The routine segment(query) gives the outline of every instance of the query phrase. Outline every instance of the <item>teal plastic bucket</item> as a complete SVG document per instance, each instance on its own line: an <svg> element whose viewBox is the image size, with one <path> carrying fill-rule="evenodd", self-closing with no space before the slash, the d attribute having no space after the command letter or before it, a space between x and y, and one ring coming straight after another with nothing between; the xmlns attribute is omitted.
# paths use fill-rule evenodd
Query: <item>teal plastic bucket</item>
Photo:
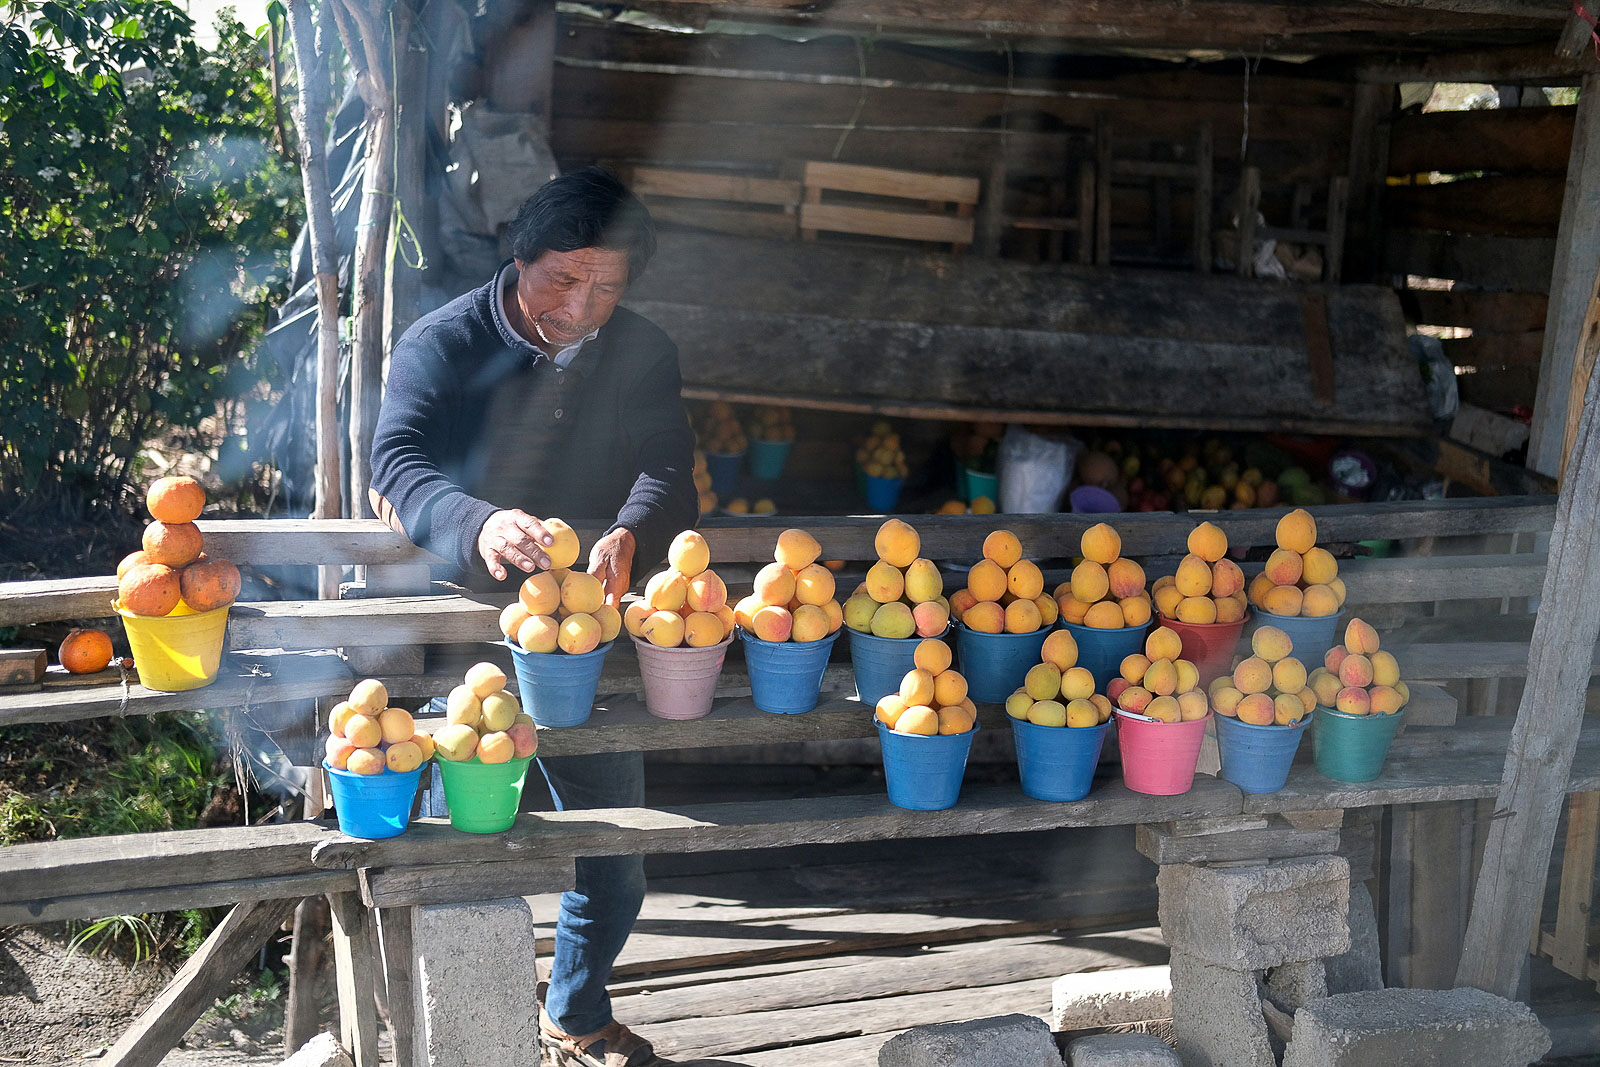
<svg viewBox="0 0 1600 1067"><path fill-rule="evenodd" d="M1012 718L1011 722L1023 792L1032 798L1048 801L1077 801L1086 796L1090 790L1109 723L1084 728L1043 726Z"/></svg>
<svg viewBox="0 0 1600 1067"><path fill-rule="evenodd" d="M869 511L875 514L887 514L893 512L898 502L903 482L902 478L881 478L863 474L864 484L863 492Z"/></svg>
<svg viewBox="0 0 1600 1067"><path fill-rule="evenodd" d="M369 839L381 839L399 836L408 825L421 773L421 766L406 773L387 770L375 775L364 775L333 767L324 760L322 764L328 773L340 830L348 836Z"/></svg>
<svg viewBox="0 0 1600 1067"><path fill-rule="evenodd" d="M748 446L747 458L750 475L759 480L775 480L781 477L792 445L792 441L779 441L751 440Z"/></svg>
<svg viewBox="0 0 1600 1067"><path fill-rule="evenodd" d="M711 479L713 490L721 500L725 501L735 495L745 457L745 453L706 453L707 471Z"/></svg>
<svg viewBox="0 0 1600 1067"><path fill-rule="evenodd" d="M965 472L965 486L966 494L964 498L968 504L980 497L985 497L998 504L998 475L991 472L980 472L966 467Z"/></svg>
<svg viewBox="0 0 1600 1067"><path fill-rule="evenodd" d="M1060 620L1057 625L1071 634L1077 644L1078 654L1077 665L1088 669L1094 677L1096 691L1104 693L1109 682L1120 674L1120 665L1126 656L1143 651L1149 624L1115 629L1101 629Z"/></svg>
<svg viewBox="0 0 1600 1067"><path fill-rule="evenodd" d="M1021 685L1029 669L1041 661L1043 645L1052 628L1046 627L1029 634L991 634L974 631L963 625L956 624L958 668L967 680L971 699L983 703L1002 703Z"/></svg>
<svg viewBox="0 0 1600 1067"><path fill-rule="evenodd" d="M1310 725L1310 715L1293 725L1258 725L1219 713L1215 719L1221 766L1221 776L1247 793L1273 793L1283 788L1301 739Z"/></svg>
<svg viewBox="0 0 1600 1067"><path fill-rule="evenodd" d="M865 704L875 707L878 701L890 693L898 692L905 675L915 667L914 656L916 648L924 638L916 637L899 639L885 638L868 633L849 630L850 651L858 698ZM948 627L937 639L944 639L949 633Z"/></svg>
<svg viewBox="0 0 1600 1067"><path fill-rule="evenodd" d="M740 627L738 631L744 643L746 663L752 691L752 700L758 709L775 714L797 714L811 711L819 701L821 684L838 631L820 640L809 642L769 642L759 638Z"/></svg>
<svg viewBox="0 0 1600 1067"><path fill-rule="evenodd" d="M1324 617L1282 616L1258 610L1254 612L1252 633L1261 626L1274 626L1284 631L1290 639L1293 650L1291 654L1305 665L1308 671L1322 665L1327 651L1337 642L1339 614Z"/></svg>
<svg viewBox="0 0 1600 1067"><path fill-rule="evenodd" d="M877 720L889 802L903 808L922 811L942 810L952 807L957 801L972 740L978 727L957 735L917 735L896 732Z"/></svg>
<svg viewBox="0 0 1600 1067"><path fill-rule="evenodd" d="M1313 756L1318 771L1328 778L1351 783L1363 783L1377 778L1381 772L1389 748L1404 713L1353 715L1318 705L1313 716Z"/></svg>
<svg viewBox="0 0 1600 1067"><path fill-rule="evenodd" d="M591 713L606 654L614 642L606 642L590 652L576 655L564 653L529 653L508 638L505 643L512 652L516 677L523 707L539 726L554 727L578 726L586 722Z"/></svg>

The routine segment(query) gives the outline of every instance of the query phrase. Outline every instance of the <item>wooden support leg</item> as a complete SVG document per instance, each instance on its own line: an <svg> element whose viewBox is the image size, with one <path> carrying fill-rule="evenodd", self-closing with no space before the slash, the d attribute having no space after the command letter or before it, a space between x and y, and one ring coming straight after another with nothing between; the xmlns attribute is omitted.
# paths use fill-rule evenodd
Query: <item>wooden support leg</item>
<svg viewBox="0 0 1600 1067"><path fill-rule="evenodd" d="M407 907L375 908L381 939L381 950L388 995L388 1010L391 1040L395 1067L423 1067L415 1064L415 1017L411 909Z"/></svg>
<svg viewBox="0 0 1600 1067"><path fill-rule="evenodd" d="M100 1062L109 1067L156 1067L216 999L217 995L294 911L298 900L291 898L238 903L151 1005L138 1018Z"/></svg>
<svg viewBox="0 0 1600 1067"><path fill-rule="evenodd" d="M292 940L288 961L289 980L285 1024L285 1056L291 1055L319 1032L317 981L324 957L324 949L330 921L327 903L323 897L311 897L301 901L295 910Z"/></svg>
<svg viewBox="0 0 1600 1067"><path fill-rule="evenodd" d="M340 1017L341 1043L351 1055L356 1067L379 1067L375 964L370 929L370 913L355 892L329 895L332 920Z"/></svg>
<svg viewBox="0 0 1600 1067"><path fill-rule="evenodd" d="M1570 796L1555 933L1549 940L1549 955L1558 971L1589 981L1589 936L1592 908L1596 849L1600 844L1600 793L1583 793Z"/></svg>

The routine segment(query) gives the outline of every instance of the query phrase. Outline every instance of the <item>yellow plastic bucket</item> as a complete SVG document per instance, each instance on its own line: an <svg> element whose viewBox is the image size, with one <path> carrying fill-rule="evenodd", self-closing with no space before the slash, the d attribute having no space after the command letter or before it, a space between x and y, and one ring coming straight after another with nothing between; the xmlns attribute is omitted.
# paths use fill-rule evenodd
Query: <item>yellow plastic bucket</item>
<svg viewBox="0 0 1600 1067"><path fill-rule="evenodd" d="M160 617L140 616L129 612L116 603L112 605L122 618L141 686L152 690L173 692L195 689L211 684L218 674L229 611L228 605L198 613L181 601L171 614Z"/></svg>

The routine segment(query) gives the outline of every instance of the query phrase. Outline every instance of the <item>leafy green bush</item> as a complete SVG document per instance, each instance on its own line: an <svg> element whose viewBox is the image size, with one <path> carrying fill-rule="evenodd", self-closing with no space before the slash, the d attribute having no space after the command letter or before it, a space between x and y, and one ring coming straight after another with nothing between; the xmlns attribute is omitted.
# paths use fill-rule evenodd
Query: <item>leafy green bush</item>
<svg viewBox="0 0 1600 1067"><path fill-rule="evenodd" d="M297 172L269 146L274 110L262 47L229 13L218 21L220 43L209 53L196 48L189 18L166 0L0 0L0 264L0 514L26 500L65 502L75 513L123 505L129 482L141 480L137 454L154 437L197 429L224 402L272 388L275 369L256 362L251 350L272 300L287 282L289 248L300 210Z"/></svg>

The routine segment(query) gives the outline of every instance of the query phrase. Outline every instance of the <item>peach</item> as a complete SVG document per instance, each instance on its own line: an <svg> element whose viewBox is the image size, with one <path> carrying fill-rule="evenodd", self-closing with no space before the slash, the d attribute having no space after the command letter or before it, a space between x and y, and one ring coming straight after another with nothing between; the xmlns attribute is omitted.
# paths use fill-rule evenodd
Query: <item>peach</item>
<svg viewBox="0 0 1600 1067"><path fill-rule="evenodd" d="M1300 660L1288 655L1272 665L1273 686L1281 693L1297 693L1307 685L1307 672Z"/></svg>
<svg viewBox="0 0 1600 1067"><path fill-rule="evenodd" d="M875 711L875 718L891 728L895 727L900 716L910 707L905 700L897 691L886 695L878 701Z"/></svg>
<svg viewBox="0 0 1600 1067"><path fill-rule="evenodd" d="M330 734L325 740L325 758L329 766L340 769L346 769L348 757L358 749L345 738L337 734Z"/></svg>
<svg viewBox="0 0 1600 1067"><path fill-rule="evenodd" d="M1302 596L1301 615L1309 617L1325 617L1337 614L1340 609L1340 601L1329 586L1320 584L1305 586Z"/></svg>
<svg viewBox="0 0 1600 1067"><path fill-rule="evenodd" d="M447 698L446 718L448 723L477 727L481 719L482 707L481 700L467 685L460 685L451 690Z"/></svg>
<svg viewBox="0 0 1600 1067"><path fill-rule="evenodd" d="M897 568L907 567L919 556L921 545L920 538L915 529L903 521L890 518L881 525L875 536L874 547L879 559Z"/></svg>
<svg viewBox="0 0 1600 1067"><path fill-rule="evenodd" d="M654 646L666 648L679 647L683 642L686 631L686 620L676 612L665 610L652 611L642 620L639 636Z"/></svg>
<svg viewBox="0 0 1600 1067"><path fill-rule="evenodd" d="M1024 691L1019 689L1008 696L1005 702L1005 710L1010 717L1021 720L1027 720L1028 712L1035 701Z"/></svg>
<svg viewBox="0 0 1600 1067"><path fill-rule="evenodd" d="M820 545L814 536L800 529L786 529L778 537L774 552L774 559L793 571L800 571L816 563L821 551Z"/></svg>
<svg viewBox="0 0 1600 1067"><path fill-rule="evenodd" d="M1260 605L1263 610L1271 614L1286 616L1299 616L1303 603L1303 593L1298 587L1291 585L1279 585L1272 588L1263 598Z"/></svg>
<svg viewBox="0 0 1600 1067"><path fill-rule="evenodd" d="M1372 626L1359 618L1352 618L1346 627L1344 643L1349 652L1369 655L1379 651L1380 645L1378 634Z"/></svg>
<svg viewBox="0 0 1600 1067"><path fill-rule="evenodd" d="M1207 521L1201 523L1190 532L1187 539L1187 550L1208 563L1215 563L1223 558L1228 548L1228 542L1225 533L1211 522Z"/></svg>
<svg viewBox="0 0 1600 1067"><path fill-rule="evenodd" d="M1152 595L1161 589L1171 587L1175 588L1175 578L1171 575L1163 575L1158 577L1150 583L1149 590Z"/></svg>
<svg viewBox="0 0 1600 1067"><path fill-rule="evenodd" d="M829 620L827 614L820 606L812 604L802 604L792 612L791 640L801 643L821 640L829 635ZM688 644L697 647L692 627L693 617L691 617ZM702 644L714 644L722 638L719 632L716 637ZM712 632L708 629L703 632L708 636ZM709 620L715 624L714 616Z"/></svg>
<svg viewBox="0 0 1600 1067"><path fill-rule="evenodd" d="M1058 669L1063 671L1077 665L1078 649L1076 641L1072 634L1065 630L1058 630L1050 633L1044 641L1041 652L1041 660L1054 664Z"/></svg>
<svg viewBox="0 0 1600 1067"><path fill-rule="evenodd" d="M758 571L754 579L753 588L754 595L765 605L780 607L786 605L795 597L796 589L795 575L783 563L775 562L765 566ZM869 572L869 584L872 579Z"/></svg>
<svg viewBox="0 0 1600 1067"><path fill-rule="evenodd" d="M982 557L993 561L1003 568L1008 570L1021 560L1022 552L1020 542L1014 533L1006 530L995 530L986 537L982 546Z"/></svg>
<svg viewBox="0 0 1600 1067"><path fill-rule="evenodd" d="M1061 694L1062 671L1050 662L1042 662L1030 668L1024 678L1023 689L1029 697L1035 700L1054 699Z"/></svg>
<svg viewBox="0 0 1600 1067"><path fill-rule="evenodd" d="M1006 632L1014 634L1027 634L1036 632L1041 628L1042 620L1038 607L1032 600L1019 599L1004 608L1004 626Z"/></svg>
<svg viewBox="0 0 1600 1067"><path fill-rule="evenodd" d="M1302 577L1303 565L1301 555L1288 549L1279 548L1274 550L1269 557L1262 573L1277 586L1289 586L1296 585Z"/></svg>
<svg viewBox="0 0 1600 1067"><path fill-rule="evenodd" d="M1118 699L1118 706L1123 710L1142 714L1149 704L1153 700L1155 695L1143 687L1135 685L1123 690Z"/></svg>
<svg viewBox="0 0 1600 1067"><path fill-rule="evenodd" d="M1275 704L1274 699L1264 693L1245 694L1236 707L1235 715L1239 720L1257 725L1271 725L1275 720Z"/></svg>
<svg viewBox="0 0 1600 1067"><path fill-rule="evenodd" d="M1338 711L1354 715L1365 715L1371 712L1371 703L1368 691L1364 688L1357 686L1347 686L1340 689L1336 697L1335 706Z"/></svg>
<svg viewBox="0 0 1600 1067"><path fill-rule="evenodd" d="M953 670L946 670L934 676L934 702L941 707L958 706L968 697L968 684L965 678L960 672Z"/></svg>
<svg viewBox="0 0 1600 1067"><path fill-rule="evenodd" d="M1079 698L1069 701L1066 705L1066 713L1065 726L1073 728L1086 728L1096 726L1100 723L1100 711L1092 701L1086 698Z"/></svg>
<svg viewBox="0 0 1600 1067"><path fill-rule="evenodd" d="M1119 608L1121 612L1124 626L1143 626L1149 623L1152 616L1152 607L1150 599L1142 594L1137 596L1126 598L1119 601Z"/></svg>
<svg viewBox="0 0 1600 1067"><path fill-rule="evenodd" d="M939 734L944 735L954 735L963 734L971 730L975 723L975 715L959 705L957 706L943 707L938 710Z"/></svg>
<svg viewBox="0 0 1600 1067"><path fill-rule="evenodd" d="M1229 597L1216 600L1216 623L1228 623L1240 621L1245 615L1245 604L1239 599L1235 597Z"/></svg>
<svg viewBox="0 0 1600 1067"><path fill-rule="evenodd" d="M1020 560L1007 571L1007 589L1018 598L1031 600L1043 594L1044 579L1039 567L1030 560Z"/></svg>
<svg viewBox="0 0 1600 1067"><path fill-rule="evenodd" d="M418 768L423 760L421 749L408 738L392 744L385 754L385 762L388 769L398 773L406 773Z"/></svg>
<svg viewBox="0 0 1600 1067"><path fill-rule="evenodd" d="M725 635L732 634L737 624L733 607L725 604L714 613L723 627ZM836 631L843 623L843 617L842 610L836 601L830 601L828 605L824 605L824 610L829 612L830 624Z"/></svg>
<svg viewBox="0 0 1600 1067"><path fill-rule="evenodd" d="M435 751L435 746L432 738L426 731L418 731L411 739L412 743L418 746L423 762L433 758Z"/></svg>
<svg viewBox="0 0 1600 1067"><path fill-rule="evenodd" d="M553 540L552 544L544 548L545 555L549 558L551 570L571 568L576 564L580 553L579 539L575 531L563 520L554 517L541 520L542 524Z"/></svg>
<svg viewBox="0 0 1600 1067"><path fill-rule="evenodd" d="M1391 687L1400 681L1400 676L1397 661L1391 653L1383 651L1375 651L1368 656L1371 664L1374 685Z"/></svg>
<svg viewBox="0 0 1600 1067"><path fill-rule="evenodd" d="M615 639L621 631L622 625L621 615L615 606L603 604L591 614L600 626L600 643L605 644Z"/></svg>
<svg viewBox="0 0 1600 1067"><path fill-rule="evenodd" d="M199 483L191 477L178 475L160 478L151 484L146 493L147 508L154 519L167 523L188 523L199 517L205 504L205 493Z"/></svg>
<svg viewBox="0 0 1600 1067"><path fill-rule="evenodd" d="M1324 666L1330 673L1337 674L1343 661L1350 653L1344 645L1334 645L1329 648L1324 657Z"/></svg>
<svg viewBox="0 0 1600 1067"><path fill-rule="evenodd" d="M842 610L845 625L859 632L870 632L872 619L879 606L878 602L865 593L854 595L847 599ZM735 612L736 617L741 625L749 629L749 624L745 617L750 611L760 606L757 598L748 597L741 601Z"/></svg>
<svg viewBox="0 0 1600 1067"><path fill-rule="evenodd" d="M1258 628L1251 637L1251 647L1254 654L1269 663L1275 663L1290 655L1293 650L1292 641L1284 630L1267 624Z"/></svg>
<svg viewBox="0 0 1600 1067"><path fill-rule="evenodd" d="M1180 694L1199 689L1199 676L1197 666L1189 660L1180 658L1172 661L1177 674L1177 683L1176 692Z"/></svg>
<svg viewBox="0 0 1600 1067"><path fill-rule="evenodd" d="M499 624L502 634L513 638L524 621L532 616L524 605L519 601L507 605L502 611L499 617Z"/></svg>
<svg viewBox="0 0 1600 1067"><path fill-rule="evenodd" d="M365 775L375 775L383 773L386 767L385 755L378 747L363 747L357 749L349 755L346 764L346 769L353 773Z"/></svg>
<svg viewBox="0 0 1600 1067"><path fill-rule="evenodd" d="M1313 547L1302 554L1302 580L1307 585L1328 583L1338 577L1338 563L1329 551L1319 547Z"/></svg>
<svg viewBox="0 0 1600 1067"><path fill-rule="evenodd" d="M487 732L503 731L509 729L515 722L522 709L516 697L508 691L503 690L484 697L481 702L482 710L479 726L482 731Z"/></svg>
<svg viewBox="0 0 1600 1067"><path fill-rule="evenodd" d="M604 587L598 578L585 572L573 571L561 582L561 606L567 614L591 614L604 603ZM671 589L667 596L677 598L677 605L681 606L686 588L686 581L676 571L665 571L652 582L669 575L667 582ZM648 585L645 596L650 599Z"/></svg>
<svg viewBox="0 0 1600 1067"><path fill-rule="evenodd" d="M1271 687L1273 676L1272 667L1267 662L1256 656L1244 658L1234 669L1232 675L1235 688L1248 695L1266 692Z"/></svg>
<svg viewBox="0 0 1600 1067"><path fill-rule="evenodd" d="M329 714L329 727L331 735L341 737L345 736L345 728L348 721L353 715L360 713L360 709L358 709L347 701L341 701L334 705Z"/></svg>
<svg viewBox="0 0 1600 1067"><path fill-rule="evenodd" d="M519 602L530 616L541 615L554 616L561 603L561 587L559 581L549 572L541 572L529 576L519 588Z"/></svg>
<svg viewBox="0 0 1600 1067"><path fill-rule="evenodd" d="M940 599L943 589L943 579L936 565L930 560L919 557L904 571L904 588L905 596L914 603L932 602Z"/></svg>
<svg viewBox="0 0 1600 1067"><path fill-rule="evenodd" d="M983 601L970 608L962 618L963 625L977 632L998 634L1006 631L1006 610L997 603L989 601Z"/></svg>
<svg viewBox="0 0 1600 1067"><path fill-rule="evenodd" d="M1274 699L1274 722L1279 725L1289 725L1304 717L1306 709L1302 701L1296 693L1280 693Z"/></svg>
<svg viewBox="0 0 1600 1067"><path fill-rule="evenodd" d="M1103 599L1109 593L1109 577L1105 568L1100 564L1091 560L1084 560L1072 571L1071 584L1071 594L1073 598L1083 603L1091 605Z"/></svg>
<svg viewBox="0 0 1600 1067"><path fill-rule="evenodd" d="M1142 680L1151 665L1151 660L1143 654L1134 653L1124 657L1119 666L1119 675L1132 684L1139 684Z"/></svg>
<svg viewBox="0 0 1600 1067"><path fill-rule="evenodd" d="M1172 660L1163 658L1152 660L1140 684L1156 695L1171 695L1177 692L1177 684L1178 678L1176 668Z"/></svg>
<svg viewBox="0 0 1600 1067"><path fill-rule="evenodd" d="M375 716L359 712L346 719L344 737L357 748L377 747L382 741L382 730L378 720Z"/></svg>
<svg viewBox="0 0 1600 1067"><path fill-rule="evenodd" d="M1314 519L1306 510L1297 508L1281 517L1276 526L1276 541L1280 548L1299 554L1309 552L1315 545L1317 538L1317 531Z"/></svg>
<svg viewBox="0 0 1600 1067"><path fill-rule="evenodd" d="M532 653L547 654L554 653L559 646L560 620L553 615L536 615L529 618L521 624L516 635L517 643L526 651ZM644 614L649 615L649 605L637 604L632 607L643 609Z"/></svg>
<svg viewBox="0 0 1600 1067"><path fill-rule="evenodd" d="M905 592L904 576L900 568L881 560L868 569L866 580L868 596L880 603L891 603L899 600Z"/></svg>
<svg viewBox="0 0 1600 1067"><path fill-rule="evenodd" d="M1212 580L1211 585L1211 595L1218 597L1228 597L1245 588L1245 580L1242 570L1233 560L1224 558L1211 565Z"/></svg>
<svg viewBox="0 0 1600 1067"><path fill-rule="evenodd" d="M375 679L362 679L352 689L347 700L359 711L370 714L374 717L387 707L389 702L389 695L384 684ZM471 684L471 677L466 680ZM504 677L502 673L501 678L503 684Z"/></svg>
<svg viewBox="0 0 1600 1067"><path fill-rule="evenodd" d="M1168 723L1174 723L1182 721L1182 706L1174 696L1162 695L1152 699L1143 714L1149 717Z"/></svg>
<svg viewBox="0 0 1600 1067"><path fill-rule="evenodd" d="M1070 699L1086 698L1095 692L1095 682L1092 674L1087 668L1074 666L1061 674L1061 693L1063 698Z"/></svg>
<svg viewBox="0 0 1600 1067"><path fill-rule="evenodd" d="M1084 558L1108 567L1118 560L1121 553L1121 537L1114 528L1105 523L1099 523L1087 529L1081 537L1080 552Z"/></svg>
<svg viewBox="0 0 1600 1067"><path fill-rule="evenodd" d="M931 704L935 694L935 675L931 672L917 667L904 674L899 690L901 696L910 706Z"/></svg>
<svg viewBox="0 0 1600 1067"><path fill-rule="evenodd" d="M1178 591L1175 585L1169 585L1152 591L1156 609L1161 615L1167 618L1176 618L1178 607L1185 598L1182 593Z"/></svg>
<svg viewBox="0 0 1600 1067"><path fill-rule="evenodd" d="M472 666L464 675L464 682L480 699L491 693L504 689L507 679L506 673L492 662L482 661ZM359 704L356 692L352 691L351 701ZM383 701L387 702L386 692Z"/></svg>
<svg viewBox="0 0 1600 1067"><path fill-rule="evenodd" d="M1091 605L1078 600L1070 594L1070 589L1066 596L1057 598L1060 619L1067 622L1082 625Z"/></svg>
<svg viewBox="0 0 1600 1067"><path fill-rule="evenodd" d="M1059 608L1055 600L1047 594L1042 594L1034 598L1033 602L1040 612L1042 626L1053 626L1059 618Z"/></svg>
<svg viewBox="0 0 1600 1067"><path fill-rule="evenodd" d="M1209 595L1212 587L1212 568L1200 555L1190 553L1181 560L1174 578L1175 587L1183 597L1196 597Z"/></svg>
<svg viewBox="0 0 1600 1067"><path fill-rule="evenodd" d="M668 548L667 559L670 567L689 578L704 572L710 563L710 551L709 546L701 534L693 530L685 530L677 535Z"/></svg>
<svg viewBox="0 0 1600 1067"><path fill-rule="evenodd" d="M1182 642L1177 632L1165 626L1160 626L1150 632L1145 641L1145 655L1153 661L1162 658L1174 660L1182 656Z"/></svg>
<svg viewBox="0 0 1600 1067"><path fill-rule="evenodd" d="M1098 721L1103 723L1109 720L1115 709L1111 699L1105 695L1097 693L1091 695L1088 699L1098 712Z"/></svg>
<svg viewBox="0 0 1600 1067"><path fill-rule="evenodd" d="M684 603L694 611L714 612L727 602L727 591L725 583L714 571L706 570L686 580ZM827 575L827 595L820 600L811 600L801 597L804 602L819 603L832 598L833 590L832 574L823 568L816 568ZM801 593L797 584L797 597Z"/></svg>
<svg viewBox="0 0 1600 1067"><path fill-rule="evenodd" d="M535 726L531 723L517 722L506 732L513 742L513 759L525 759L537 754L537 734Z"/></svg>
<svg viewBox="0 0 1600 1067"><path fill-rule="evenodd" d="M1092 605L1084 617L1083 624L1096 629L1121 629L1127 624L1119 602L1107 600Z"/></svg>
<svg viewBox="0 0 1600 1067"><path fill-rule="evenodd" d="M477 754L480 761L485 764L499 764L509 762L515 754L515 743L507 733L502 731L494 731L482 735L479 741Z"/></svg>
<svg viewBox="0 0 1600 1067"><path fill-rule="evenodd" d="M454 762L469 761L475 753L479 740L478 732L471 726L464 724L450 724L437 730L433 736L436 754L443 759Z"/></svg>
<svg viewBox="0 0 1600 1067"><path fill-rule="evenodd" d="M601 631L599 622L591 615L583 612L576 612L561 620L558 636L558 647L567 654L576 655L586 654L599 647Z"/></svg>
<svg viewBox="0 0 1600 1067"><path fill-rule="evenodd" d="M962 588L953 592L949 598L949 608L951 615L958 618L965 614L966 610L978 602L978 598L968 588Z"/></svg>
<svg viewBox="0 0 1600 1067"><path fill-rule="evenodd" d="M1338 675L1343 685L1365 687L1373 684L1374 678L1373 664L1367 656L1353 652L1344 658L1339 667Z"/></svg>
<svg viewBox="0 0 1600 1067"><path fill-rule="evenodd" d="M1319 701L1314 690L1308 686L1301 689L1296 695L1301 702L1306 713L1310 713L1314 711Z"/></svg>
<svg viewBox="0 0 1600 1067"><path fill-rule="evenodd" d="M1334 595L1340 607L1345 604L1347 596L1347 589L1343 579L1336 578L1326 584L1327 586Z"/></svg>
<svg viewBox="0 0 1600 1067"><path fill-rule="evenodd" d="M1118 701L1123 693L1134 684L1129 682L1125 677L1117 676L1107 682L1105 688L1105 695L1112 702Z"/></svg>
<svg viewBox="0 0 1600 1067"><path fill-rule="evenodd" d="M789 641L793 626L792 614L785 608L768 605L761 608L753 615L750 629L758 639L775 642Z"/></svg>
<svg viewBox="0 0 1600 1067"><path fill-rule="evenodd" d="M1210 694L1210 702L1217 712L1230 716L1236 716L1238 706L1245 696L1241 691L1231 685L1225 685Z"/></svg>
<svg viewBox="0 0 1600 1067"><path fill-rule="evenodd" d="M1221 689L1231 687L1232 683L1231 672L1214 678L1208 684L1206 688L1208 693L1214 698L1216 693Z"/></svg>
<svg viewBox="0 0 1600 1067"><path fill-rule="evenodd" d="M192 522L168 524L158 521L150 522L145 529L142 546L149 562L174 567L182 567L194 562L201 553L203 546L203 538L197 526Z"/></svg>
<svg viewBox="0 0 1600 1067"><path fill-rule="evenodd" d="M155 617L165 616L177 607L181 597L181 577L179 571L162 563L135 564L127 570L118 582L118 605L134 615Z"/></svg>
<svg viewBox="0 0 1600 1067"><path fill-rule="evenodd" d="M944 633L949 626L949 609L943 604L936 601L929 601L916 605L912 610L916 635L923 637L935 637Z"/></svg>
<svg viewBox="0 0 1600 1067"><path fill-rule="evenodd" d="M1372 713L1377 714L1395 714L1403 707L1404 702L1398 690L1389 685L1375 685L1369 692L1369 700Z"/></svg>
<svg viewBox="0 0 1600 1067"><path fill-rule="evenodd" d="M241 589L241 574L231 561L220 559L201 559L180 570L180 591L182 600L198 613L213 610L232 604Z"/></svg>
<svg viewBox="0 0 1600 1067"><path fill-rule="evenodd" d="M1336 675L1323 668L1319 668L1308 674L1308 683L1318 704L1329 707L1333 707L1342 684Z"/></svg>
<svg viewBox="0 0 1600 1067"><path fill-rule="evenodd" d="M1036 701L1027 711L1027 720L1033 724L1043 726L1062 727L1066 725L1067 717L1066 708L1064 704L1057 700Z"/></svg>
<svg viewBox="0 0 1600 1067"><path fill-rule="evenodd" d="M1264 573L1257 575L1251 579L1247 587L1247 597L1250 603L1260 606L1269 592L1276 586Z"/></svg>
<svg viewBox="0 0 1600 1067"><path fill-rule="evenodd" d="M1109 592L1114 597L1120 600L1140 595L1145 591L1146 578L1143 568L1136 562L1130 559L1120 558L1113 561L1107 568Z"/></svg>
<svg viewBox="0 0 1600 1067"><path fill-rule="evenodd" d="M116 577L120 580L128 570L137 565L151 562L141 548L128 554L119 562L116 571Z"/></svg>
<svg viewBox="0 0 1600 1067"><path fill-rule="evenodd" d="M409 740L415 733L415 725L410 712L400 708L386 708L378 717L382 740L391 744Z"/></svg>
<svg viewBox="0 0 1600 1067"><path fill-rule="evenodd" d="M1192 721L1205 718L1211 709L1206 694L1198 690L1191 690L1178 694L1176 698L1180 709L1180 716L1183 721Z"/></svg>
<svg viewBox="0 0 1600 1067"><path fill-rule="evenodd" d="M876 636L894 639L911 638L917 633L914 610L901 602L893 602L879 605L876 609L870 624L870 631Z"/></svg>
<svg viewBox="0 0 1600 1067"><path fill-rule="evenodd" d="M1211 597L1197 596L1185 597L1178 605L1176 619L1181 622L1193 624L1210 624L1216 622L1217 611L1216 602Z"/></svg>

